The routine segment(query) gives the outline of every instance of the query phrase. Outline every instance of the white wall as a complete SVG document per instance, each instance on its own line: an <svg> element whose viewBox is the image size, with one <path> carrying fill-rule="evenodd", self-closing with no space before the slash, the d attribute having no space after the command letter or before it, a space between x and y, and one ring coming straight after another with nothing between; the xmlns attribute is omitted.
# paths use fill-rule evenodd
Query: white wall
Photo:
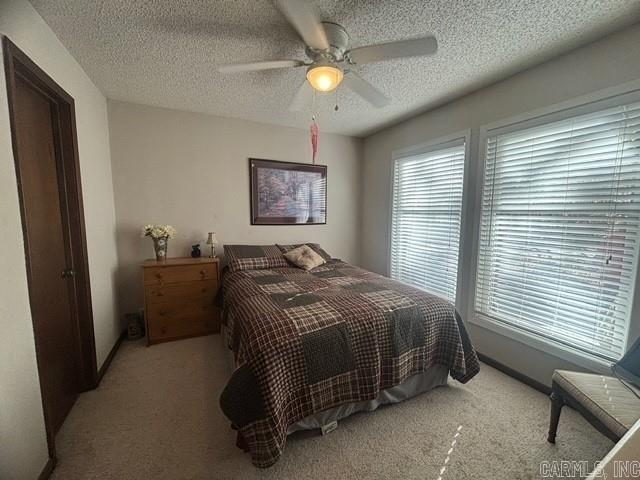
<svg viewBox="0 0 640 480"><path fill-rule="evenodd" d="M368 137L364 143L362 236L363 240L362 266L381 273L387 273L391 160L393 151L471 129L471 162L477 162L479 126L529 112L640 78L640 24L627 29L490 86ZM548 385L553 368L576 368L574 366L480 327L468 323L471 335L479 351ZM460 260L464 265L472 260L466 253ZM462 291L469 279L463 279ZM471 198L476 194L472 183ZM472 215L475 205L470 205Z"/></svg>
<svg viewBox="0 0 640 480"><path fill-rule="evenodd" d="M200 243L205 255L208 247L204 244L207 231L215 231L220 245L233 243L250 244L267 244L306 241L318 242L331 254L354 263L359 263L359 219L361 192L360 172L362 140L349 137L321 133L317 163L328 165L328 203L327 224L314 226L250 226L250 218L248 157L311 163L311 150L308 128L298 129L118 102L109 101L109 115L118 237L119 283L122 312L136 311L142 304L142 295L140 262L154 256L151 239L140 237L140 228L146 223L168 223L177 228L179 237L169 242L168 256L189 256L191 244Z"/></svg>
<svg viewBox="0 0 640 480"><path fill-rule="evenodd" d="M0 4L0 33L6 35L75 99L81 175L82 180L98 366L102 364L120 331L115 302L114 288L116 265L115 224L106 103L105 98L32 7L26 0L3 0ZM4 69L2 65L0 73L0 228L2 232L2 247L0 251L0 355L0 478L28 479L37 477L47 461L47 447L35 355L34 341L28 296L22 232L9 122Z"/></svg>

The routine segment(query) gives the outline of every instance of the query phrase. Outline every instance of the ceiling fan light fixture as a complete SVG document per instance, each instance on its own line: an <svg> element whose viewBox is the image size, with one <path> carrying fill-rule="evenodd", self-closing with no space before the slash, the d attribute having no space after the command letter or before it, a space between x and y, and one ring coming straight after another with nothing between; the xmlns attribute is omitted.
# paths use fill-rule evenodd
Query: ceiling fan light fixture
<svg viewBox="0 0 640 480"><path fill-rule="evenodd" d="M334 64L326 62L328 63L317 64L311 65L307 71L306 78L314 89L321 92L329 92L334 90L342 81L344 75L342 70Z"/></svg>

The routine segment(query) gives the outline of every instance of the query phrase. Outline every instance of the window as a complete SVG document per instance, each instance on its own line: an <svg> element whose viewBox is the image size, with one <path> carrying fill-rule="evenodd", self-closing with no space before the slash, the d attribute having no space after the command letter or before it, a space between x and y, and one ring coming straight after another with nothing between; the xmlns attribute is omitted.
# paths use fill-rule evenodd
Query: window
<svg viewBox="0 0 640 480"><path fill-rule="evenodd" d="M479 317L495 321L512 328L523 330L564 348L570 347L607 360L618 360L624 352L630 319L637 265L640 222L640 102L581 115L527 128L513 126L488 132L480 233L475 309Z"/></svg>
<svg viewBox="0 0 640 480"><path fill-rule="evenodd" d="M422 153L396 159L394 163L390 268L391 277L455 302L456 293L465 153L465 139L459 139Z"/></svg>

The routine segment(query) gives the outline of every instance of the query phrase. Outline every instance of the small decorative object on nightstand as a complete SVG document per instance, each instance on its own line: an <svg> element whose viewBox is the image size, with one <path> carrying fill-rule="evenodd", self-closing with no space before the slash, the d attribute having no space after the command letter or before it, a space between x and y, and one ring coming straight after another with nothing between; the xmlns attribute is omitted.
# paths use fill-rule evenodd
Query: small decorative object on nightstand
<svg viewBox="0 0 640 480"><path fill-rule="evenodd" d="M200 244L197 244L192 246L191 257L194 258L200 258L201 256Z"/></svg>
<svg viewBox="0 0 640 480"><path fill-rule="evenodd" d="M207 245L211 245L211 253L210 258L214 258L216 257L215 252L215 245L217 244L217 240L215 232L209 232L208 235L207 241Z"/></svg>
<svg viewBox="0 0 640 480"><path fill-rule="evenodd" d="M156 343L219 332L220 327L219 310L215 303L215 299L219 286L218 258L186 258L169 258L164 261L148 260L143 264L143 272L145 299L145 317L148 345Z"/></svg>

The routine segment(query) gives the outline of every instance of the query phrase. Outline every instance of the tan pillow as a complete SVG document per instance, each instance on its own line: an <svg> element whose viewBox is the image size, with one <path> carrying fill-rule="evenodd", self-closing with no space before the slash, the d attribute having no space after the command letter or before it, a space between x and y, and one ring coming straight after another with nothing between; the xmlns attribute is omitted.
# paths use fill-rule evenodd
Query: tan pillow
<svg viewBox="0 0 640 480"><path fill-rule="evenodd" d="M307 245L303 245L284 254L284 257L293 264L298 267L306 270L310 270L327 262L322 257Z"/></svg>

